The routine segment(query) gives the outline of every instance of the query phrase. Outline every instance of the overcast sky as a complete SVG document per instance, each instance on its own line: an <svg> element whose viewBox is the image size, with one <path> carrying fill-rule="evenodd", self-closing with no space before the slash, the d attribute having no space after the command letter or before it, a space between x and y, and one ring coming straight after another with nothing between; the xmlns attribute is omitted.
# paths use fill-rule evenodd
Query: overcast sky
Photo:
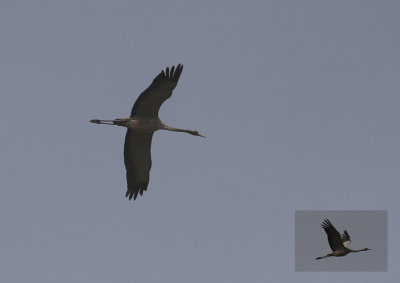
<svg viewBox="0 0 400 283"><path fill-rule="evenodd" d="M0 282L7 282L382 282L393 282L399 278L400 247L392 241L399 238L400 135L399 130L400 76L400 1L148 1L106 0L28 1L1 0L0 5L0 117L1 121L0 196ZM388 272L358 273L295 272L295 210L388 210L389 244ZM125 200L126 185L123 155L124 129L88 123L93 118L108 119L128 116L134 101L162 69L180 63L184 63L184 70L172 97L161 107L160 118L171 126L197 130L208 138L162 131L155 134L152 146L153 165L148 191L134 202ZM360 248L348 225L334 222L339 230L347 229L353 238L351 248ZM357 260L359 256L375 256L372 252L349 255L349 260ZM325 241L320 218L315 227ZM321 252L312 256L319 256L329 252L326 241Z"/></svg>

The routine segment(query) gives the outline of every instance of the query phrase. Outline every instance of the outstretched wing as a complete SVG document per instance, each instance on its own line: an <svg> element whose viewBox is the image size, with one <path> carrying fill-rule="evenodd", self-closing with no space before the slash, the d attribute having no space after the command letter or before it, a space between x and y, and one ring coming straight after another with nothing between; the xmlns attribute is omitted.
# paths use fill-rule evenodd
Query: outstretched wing
<svg viewBox="0 0 400 283"><path fill-rule="evenodd" d="M139 116L145 118L154 118L158 117L158 113L161 106L164 101L171 97L173 90L176 86L183 69L183 65L179 64L176 68L176 70L174 65L171 69L166 68L165 73L163 69L160 74L156 76L151 85L144 91L141 94L136 101L132 109L131 113L131 117Z"/></svg>
<svg viewBox="0 0 400 283"><path fill-rule="evenodd" d="M324 219L324 220L321 225L322 227L325 231L328 237L328 239L329 245L332 251L344 249L344 246L340 234L336 229L331 223L328 219Z"/></svg>
<svg viewBox="0 0 400 283"><path fill-rule="evenodd" d="M351 242L351 239L347 231L345 229L341 237L343 244L346 247L348 247Z"/></svg>
<svg viewBox="0 0 400 283"><path fill-rule="evenodd" d="M152 163L151 158L151 154L150 150L153 133L139 133L132 130L128 128L125 139L124 152L124 161L126 169L127 187L126 197L129 197L129 201L133 198L136 199L139 193L142 195L144 190L146 192L149 181L149 175Z"/></svg>

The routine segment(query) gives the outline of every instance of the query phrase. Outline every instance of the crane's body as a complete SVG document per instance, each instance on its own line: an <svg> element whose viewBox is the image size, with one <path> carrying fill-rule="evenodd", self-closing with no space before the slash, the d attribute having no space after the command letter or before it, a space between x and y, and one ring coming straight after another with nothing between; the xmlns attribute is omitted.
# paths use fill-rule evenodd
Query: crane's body
<svg viewBox="0 0 400 283"><path fill-rule="evenodd" d="M328 242L332 251L333 252L324 256L315 258L318 260L324 258L333 256L337 257L341 257L346 255L352 253L371 250L368 248L357 250L353 250L347 247L351 243L351 239L346 229L341 236L339 232L338 232L328 219L324 219L322 226L326 233L328 238Z"/></svg>
<svg viewBox="0 0 400 283"><path fill-rule="evenodd" d="M344 248L340 250L336 250L329 254L325 256L315 258L318 259L320 259L333 256L338 257L342 257L348 255L346 254L357 252L364 251L365 249L358 250L354 250L344 247L346 248Z"/></svg>
<svg viewBox="0 0 400 283"><path fill-rule="evenodd" d="M120 118L113 120L102 120L94 119L89 122L98 124L102 124L122 126L133 130L137 132L146 133L153 133L158 130L166 130L178 132L185 132L197 136L205 137L196 131L190 130L180 129L169 126L163 123L158 117L154 118L142 118L138 117L134 118L129 117L127 118Z"/></svg>
<svg viewBox="0 0 400 283"><path fill-rule="evenodd" d="M159 110L163 102L171 96L173 90L176 86L182 71L184 65L179 64L175 70L174 66L170 69L163 70L153 81L151 85L138 97L132 109L130 117L111 120L104 120L94 119L89 122L99 124L114 125L126 127L128 129L125 137L124 154L124 159L126 170L127 185L128 189L125 196L131 198L137 199L139 192L141 196L147 189L149 181L149 174L152 164L150 150L153 133L158 130L166 130L178 132L185 132L195 136L205 137L193 130L188 130L171 127L161 122L158 116Z"/></svg>

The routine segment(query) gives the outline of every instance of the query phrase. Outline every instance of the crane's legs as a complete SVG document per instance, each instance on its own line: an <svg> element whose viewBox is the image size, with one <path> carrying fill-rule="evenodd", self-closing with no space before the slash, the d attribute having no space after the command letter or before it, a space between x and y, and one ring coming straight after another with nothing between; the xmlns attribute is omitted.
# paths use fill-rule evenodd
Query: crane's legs
<svg viewBox="0 0 400 283"><path fill-rule="evenodd" d="M89 121L92 123L99 124L112 125L116 125L112 122L114 122L114 120L102 120L94 119Z"/></svg>
<svg viewBox="0 0 400 283"><path fill-rule="evenodd" d="M314 260L317 260L325 258L332 256L333 256L333 253L329 254L325 256L318 257Z"/></svg>

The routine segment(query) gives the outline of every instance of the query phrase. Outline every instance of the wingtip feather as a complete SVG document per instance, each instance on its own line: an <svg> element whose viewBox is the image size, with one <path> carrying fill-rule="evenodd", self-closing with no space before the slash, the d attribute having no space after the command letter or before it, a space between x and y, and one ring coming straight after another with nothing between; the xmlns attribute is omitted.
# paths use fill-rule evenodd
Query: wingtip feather
<svg viewBox="0 0 400 283"><path fill-rule="evenodd" d="M125 196L129 198L130 201L133 197L133 200L136 200L139 194L142 196L144 191L146 191L148 186L148 183L144 182L139 182L141 183L136 183L130 186L128 186L128 189Z"/></svg>

